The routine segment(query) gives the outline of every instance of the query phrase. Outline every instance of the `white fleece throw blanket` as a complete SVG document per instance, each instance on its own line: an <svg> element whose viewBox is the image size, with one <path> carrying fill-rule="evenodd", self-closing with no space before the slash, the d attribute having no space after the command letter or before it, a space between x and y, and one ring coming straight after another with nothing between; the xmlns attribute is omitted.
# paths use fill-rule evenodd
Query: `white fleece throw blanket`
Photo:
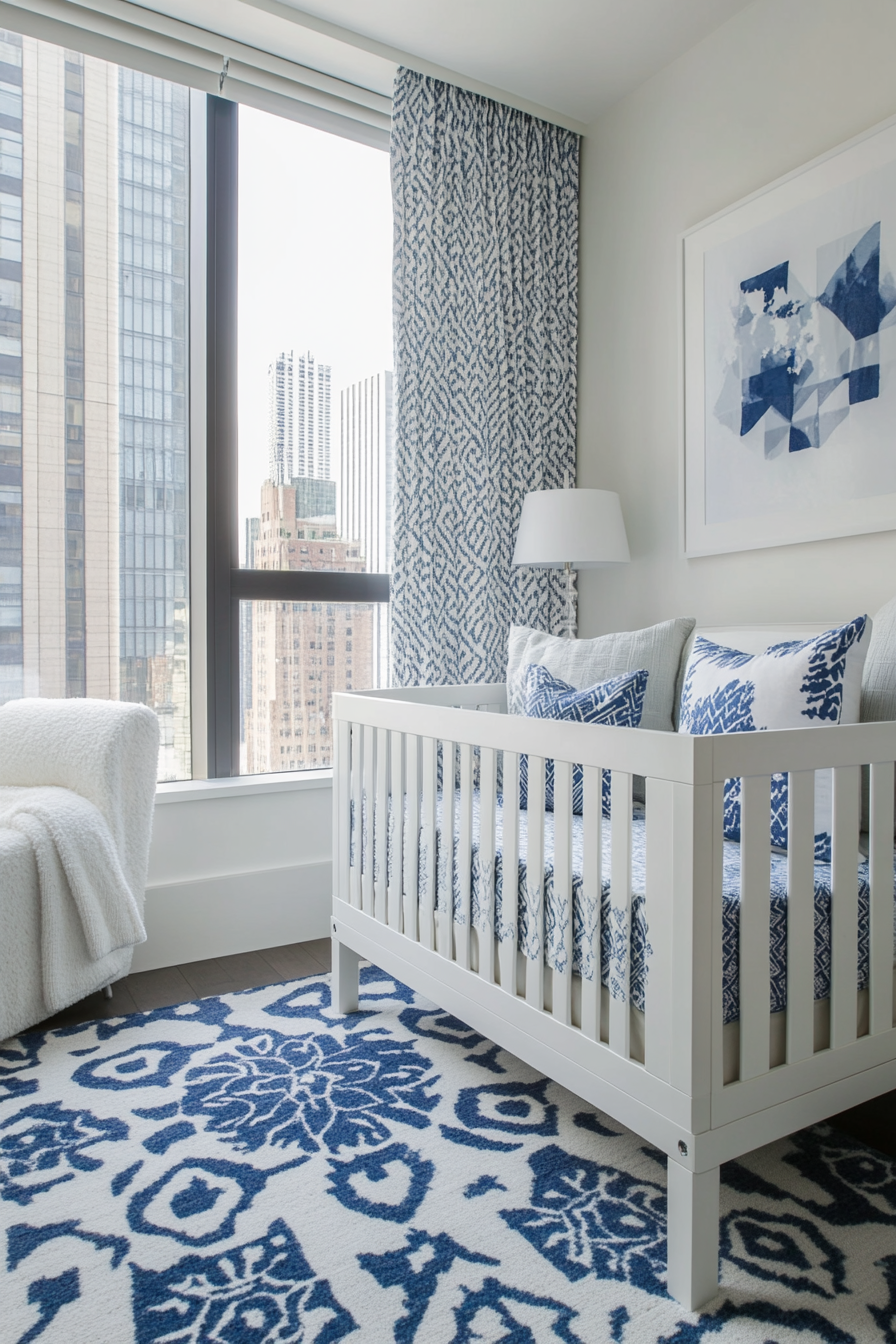
<svg viewBox="0 0 896 1344"><path fill-rule="evenodd" d="M35 855L40 885L42 970L44 998L49 1012L56 1012L72 1001L72 931L71 908L74 904L91 960L98 961L113 951L145 941L146 933L138 906L123 872L109 828L97 806L70 790L62 787L0 787L0 827L15 829L28 837ZM0 865L0 883L4 872Z"/></svg>

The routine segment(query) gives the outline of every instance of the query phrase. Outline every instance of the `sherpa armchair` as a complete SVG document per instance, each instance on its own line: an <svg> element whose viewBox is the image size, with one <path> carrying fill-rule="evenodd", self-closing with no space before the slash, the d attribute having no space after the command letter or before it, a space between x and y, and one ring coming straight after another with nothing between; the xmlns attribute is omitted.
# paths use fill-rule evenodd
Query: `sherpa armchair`
<svg viewBox="0 0 896 1344"><path fill-rule="evenodd" d="M135 944L144 941L143 906L157 773L159 734L157 717L146 707L128 703L83 699L23 699L0 707L0 1041L127 975Z"/></svg>

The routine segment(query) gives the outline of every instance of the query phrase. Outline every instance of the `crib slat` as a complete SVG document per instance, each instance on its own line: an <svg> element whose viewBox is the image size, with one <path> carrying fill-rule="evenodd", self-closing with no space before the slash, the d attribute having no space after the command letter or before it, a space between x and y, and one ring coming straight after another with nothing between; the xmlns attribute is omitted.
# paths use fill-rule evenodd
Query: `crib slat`
<svg viewBox="0 0 896 1344"><path fill-rule="evenodd" d="M723 929L724 915L724 781L716 781L711 788L709 806L699 803L696 789L691 797L696 806L693 811L701 815L694 832L702 831L705 837L707 821L712 841L711 898L711 916L712 920L710 953L711 971L710 1000L711 1021L710 1025L711 1079L713 1092L724 1088L724 1035L725 1031ZM689 1036L700 1052L700 1024L691 1015ZM677 1073L675 1055L677 1030L673 1024L671 1080L675 1086ZM688 974L692 974L695 952L699 961L699 951L690 938L691 955L688 961ZM673 878L673 926L675 921L675 901L677 878ZM680 963L673 941L673 966L679 967ZM682 785L673 785L679 807ZM691 1069L690 1076L699 1078L699 1071ZM705 887L706 875L701 874L700 885Z"/></svg>
<svg viewBox="0 0 896 1344"><path fill-rule="evenodd" d="M787 947L786 1059L788 1064L810 1057L814 1048L814 771L792 772L788 778Z"/></svg>
<svg viewBox="0 0 896 1344"><path fill-rule="evenodd" d="M601 972L602 789L601 785L602 771L596 767L586 765L583 769L583 818L582 920L585 926L582 955L583 959L581 1018L581 1030L588 1039L600 1041ZM591 978L584 972L591 969Z"/></svg>
<svg viewBox="0 0 896 1344"><path fill-rule="evenodd" d="M422 775L417 787L417 798L422 793L422 811L419 830L423 856L423 874L418 903L419 937L424 946L431 950L436 947L435 908L437 875L436 856L437 741L429 737L421 739L418 760Z"/></svg>
<svg viewBox="0 0 896 1344"><path fill-rule="evenodd" d="M439 911L436 917L437 925L438 950L448 959L454 959L455 953L454 898L455 836L455 784L456 750L454 742L444 741L442 745L442 793L443 801L437 874L437 887Z"/></svg>
<svg viewBox="0 0 896 1344"><path fill-rule="evenodd" d="M651 948L645 1007L645 1066L650 1073L668 1082L671 1078L671 1047L673 967L672 963L674 851L674 784L660 779L648 779L646 786L645 845L646 912Z"/></svg>
<svg viewBox="0 0 896 1344"><path fill-rule="evenodd" d="M857 875L860 767L833 768L833 834L831 948L831 1047L835 1049L855 1041L857 1036L858 879Z"/></svg>
<svg viewBox="0 0 896 1344"><path fill-rule="evenodd" d="M766 1074L769 1068L770 954L770 776L753 776L742 779L740 856L741 865L739 964L740 1081Z"/></svg>
<svg viewBox="0 0 896 1344"><path fill-rule="evenodd" d="M517 960L519 925L519 754L504 751L503 755L502 776L502 905L499 953L501 987L513 996L517 995Z"/></svg>
<svg viewBox="0 0 896 1344"><path fill-rule="evenodd" d="M352 722L350 731L351 743L351 807L353 818L353 831L352 844L353 862L351 868L350 899L352 905L357 908L361 908L362 871L364 858L363 845L363 725Z"/></svg>
<svg viewBox="0 0 896 1344"><path fill-rule="evenodd" d="M870 847L869 851L871 896L870 921L870 1032L872 1036L893 1027L893 902L894 880L893 826L894 812L894 762L871 764L870 773Z"/></svg>
<svg viewBox="0 0 896 1344"><path fill-rule="evenodd" d="M389 734L386 729L376 729L376 780L373 812L374 818L374 852L375 856L374 879L374 911L376 919L383 923L387 922L387 837L388 815L387 811L389 768L388 752Z"/></svg>
<svg viewBox="0 0 896 1344"><path fill-rule="evenodd" d="M401 904L403 887L404 799L404 734L393 730L390 734L390 752L391 772L390 789L391 805L389 815L389 864L387 898L389 927L400 930L402 922Z"/></svg>
<svg viewBox="0 0 896 1344"><path fill-rule="evenodd" d="M420 757L420 739L415 735L407 735L405 740L406 762L406 786L407 794L404 853L403 908L404 934L415 941L418 933L418 901L420 825L419 819L420 797L419 767Z"/></svg>
<svg viewBox="0 0 896 1344"><path fill-rule="evenodd" d="M526 880L526 933L524 949L526 958L526 1001L540 1011L544 1009L544 884L545 760L530 754L528 758Z"/></svg>
<svg viewBox="0 0 896 1344"><path fill-rule="evenodd" d="M554 760L554 857L552 958L555 968L552 972L552 1014L559 1021L570 1026L572 1018L573 907L572 874L572 765L566 761Z"/></svg>
<svg viewBox="0 0 896 1344"><path fill-rule="evenodd" d="M337 899L348 901L350 897L350 882L351 878L350 863L351 797L351 725L344 720L334 720L335 748L334 829L334 853L336 857L334 877L334 893Z"/></svg>
<svg viewBox="0 0 896 1344"><path fill-rule="evenodd" d="M376 728L364 724L363 735L363 803L366 825L364 833L362 877L362 910L372 916L374 912L374 850L375 816L374 811L376 768Z"/></svg>
<svg viewBox="0 0 896 1344"><path fill-rule="evenodd" d="M472 747L465 743L460 746L460 784L457 864L460 901L460 916L455 932L457 948L455 960L467 970L471 964L471 889L472 867Z"/></svg>
<svg viewBox="0 0 896 1344"><path fill-rule="evenodd" d="M613 770L611 782L611 861L610 916L611 927L609 1044L613 1052L627 1059L630 1054L630 997L631 907L631 847L632 777L631 773Z"/></svg>
<svg viewBox="0 0 896 1344"><path fill-rule="evenodd" d="M482 748L480 754L480 817L479 840L479 906L478 939L479 975L489 983L495 982L495 870L496 766L496 752L490 748Z"/></svg>

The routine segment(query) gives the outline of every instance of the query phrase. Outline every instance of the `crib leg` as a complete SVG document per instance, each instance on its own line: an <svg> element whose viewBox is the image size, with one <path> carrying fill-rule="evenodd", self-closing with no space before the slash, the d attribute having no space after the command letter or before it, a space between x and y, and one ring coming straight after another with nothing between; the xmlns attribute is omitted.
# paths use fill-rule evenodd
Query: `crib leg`
<svg viewBox="0 0 896 1344"><path fill-rule="evenodd" d="M689 1311L695 1311L711 1300L718 1293L719 1200L720 1174L718 1166L700 1174L692 1172L670 1157L667 1162L668 1216L667 1286L669 1293Z"/></svg>
<svg viewBox="0 0 896 1344"><path fill-rule="evenodd" d="M104 999L109 1000L113 999L113 993L111 984L110 984L103 987L102 991Z"/></svg>
<svg viewBox="0 0 896 1344"><path fill-rule="evenodd" d="M341 1014L345 1015L357 1012L359 1008L359 955L339 940L334 932L332 939L331 1000L334 1008Z"/></svg>

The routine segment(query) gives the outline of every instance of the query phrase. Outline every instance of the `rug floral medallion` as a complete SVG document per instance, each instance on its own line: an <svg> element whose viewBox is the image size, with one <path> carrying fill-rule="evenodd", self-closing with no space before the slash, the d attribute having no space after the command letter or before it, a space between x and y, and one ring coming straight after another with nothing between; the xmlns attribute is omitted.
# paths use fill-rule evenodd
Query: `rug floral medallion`
<svg viewBox="0 0 896 1344"><path fill-rule="evenodd" d="M343 1019L332 1010L326 976L47 1033L30 1033L0 1046L0 1336L5 1344L131 1344L331 1344L347 1338L369 1344L542 1344L686 1344L706 1340L780 1344L896 1342L896 1164L821 1125L722 1168L721 1294L701 1314L688 1314L666 1294L666 1161L648 1144L372 967L363 969L362 1013Z"/></svg>

